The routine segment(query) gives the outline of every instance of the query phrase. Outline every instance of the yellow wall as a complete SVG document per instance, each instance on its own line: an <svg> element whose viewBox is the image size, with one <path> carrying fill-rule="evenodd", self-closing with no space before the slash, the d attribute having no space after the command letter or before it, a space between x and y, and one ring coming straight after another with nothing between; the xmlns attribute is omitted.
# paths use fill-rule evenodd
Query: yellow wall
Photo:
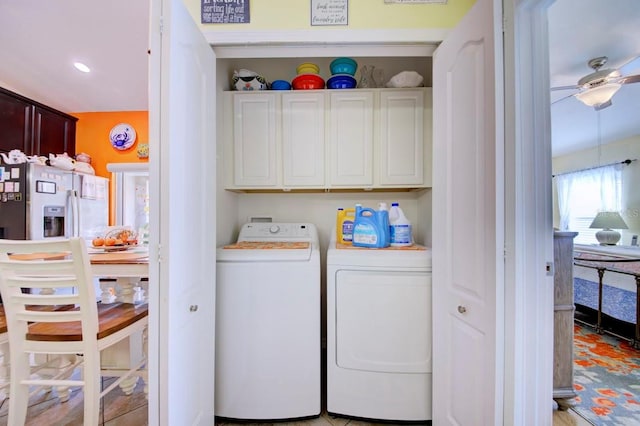
<svg viewBox="0 0 640 426"><path fill-rule="evenodd" d="M137 149L140 143L149 143L148 111L120 111L116 112L100 112L70 113L79 119L76 125L76 154L83 152L91 156L93 166L97 175L111 178L111 174L107 171L106 164L111 163L131 163L148 161L148 159L139 159L137 155ZM113 148L109 138L111 128L120 123L126 123L131 125L136 132L136 140L132 147L127 150L121 151ZM115 216L113 203L114 191L114 185L111 181L110 195L109 220L111 224L115 223Z"/></svg>
<svg viewBox="0 0 640 426"><path fill-rule="evenodd" d="M250 24L200 24L202 31L292 30L311 29L321 31L336 29L408 29L431 28L453 28L475 2L475 0L448 0L447 4L385 4L383 0L349 0L348 21L348 26L310 26L311 0L250 0ZM196 23L201 23L201 0L183 0Z"/></svg>

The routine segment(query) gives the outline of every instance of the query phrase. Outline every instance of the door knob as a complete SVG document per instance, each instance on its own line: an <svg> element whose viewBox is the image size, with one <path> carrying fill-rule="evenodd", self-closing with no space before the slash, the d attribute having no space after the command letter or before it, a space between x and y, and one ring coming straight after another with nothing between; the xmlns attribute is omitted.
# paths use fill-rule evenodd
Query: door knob
<svg viewBox="0 0 640 426"><path fill-rule="evenodd" d="M466 307L465 307L461 305L460 304L457 308L458 312L462 314L466 313Z"/></svg>

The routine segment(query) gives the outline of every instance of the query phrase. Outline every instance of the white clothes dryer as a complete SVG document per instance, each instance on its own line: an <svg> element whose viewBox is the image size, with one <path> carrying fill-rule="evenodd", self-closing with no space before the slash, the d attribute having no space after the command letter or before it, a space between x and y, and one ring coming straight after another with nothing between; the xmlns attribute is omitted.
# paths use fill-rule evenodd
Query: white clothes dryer
<svg viewBox="0 0 640 426"><path fill-rule="evenodd" d="M432 379L432 320L431 251L424 247L379 249L349 248L337 248L333 237L327 253L327 410L330 414L361 418L397 421L425 421L431 419Z"/></svg>
<svg viewBox="0 0 640 426"><path fill-rule="evenodd" d="M321 410L320 259L317 229L312 223L247 223L241 229L237 243L218 248L217 255L215 393L215 413L217 417L247 420L288 419L319 416Z"/></svg>

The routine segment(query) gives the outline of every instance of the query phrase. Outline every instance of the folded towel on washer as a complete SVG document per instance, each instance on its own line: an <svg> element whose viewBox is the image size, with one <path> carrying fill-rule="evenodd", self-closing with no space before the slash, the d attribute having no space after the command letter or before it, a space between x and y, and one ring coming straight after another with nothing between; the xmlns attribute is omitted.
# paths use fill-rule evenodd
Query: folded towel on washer
<svg viewBox="0 0 640 426"><path fill-rule="evenodd" d="M414 244L410 246L390 246L383 248L377 248L359 247L348 244L336 243L336 249L347 249L370 250L406 250L421 251L428 250L428 248L424 246L420 245Z"/></svg>
<svg viewBox="0 0 640 426"><path fill-rule="evenodd" d="M237 242L233 244L227 245L224 246L224 249L305 249L309 248L310 242L263 242L245 241Z"/></svg>

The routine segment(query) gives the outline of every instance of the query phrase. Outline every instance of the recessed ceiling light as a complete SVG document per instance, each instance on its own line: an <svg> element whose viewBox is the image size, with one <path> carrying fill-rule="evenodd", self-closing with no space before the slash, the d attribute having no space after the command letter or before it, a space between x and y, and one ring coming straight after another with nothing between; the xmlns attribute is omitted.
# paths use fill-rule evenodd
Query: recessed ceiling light
<svg viewBox="0 0 640 426"><path fill-rule="evenodd" d="M88 73L90 72L90 68L86 65L84 63L78 62L74 62L74 64L75 68L82 72Z"/></svg>

